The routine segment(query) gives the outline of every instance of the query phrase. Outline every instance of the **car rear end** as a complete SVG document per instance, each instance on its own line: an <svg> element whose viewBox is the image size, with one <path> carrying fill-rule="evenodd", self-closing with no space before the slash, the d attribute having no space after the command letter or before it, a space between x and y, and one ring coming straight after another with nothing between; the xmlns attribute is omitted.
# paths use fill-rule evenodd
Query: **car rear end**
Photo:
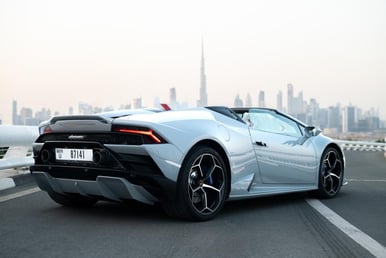
<svg viewBox="0 0 386 258"><path fill-rule="evenodd" d="M175 182L169 178L165 177L160 168L149 153L155 146L168 145L167 141L151 128L144 126L121 124L115 123L113 118L109 118L95 115L91 116L68 116L56 117L47 122L40 127L40 135L33 146L35 163L31 168L31 172L42 190L63 195L77 195L89 198L113 200L115 201L134 200L149 204L169 199L174 196Z"/></svg>

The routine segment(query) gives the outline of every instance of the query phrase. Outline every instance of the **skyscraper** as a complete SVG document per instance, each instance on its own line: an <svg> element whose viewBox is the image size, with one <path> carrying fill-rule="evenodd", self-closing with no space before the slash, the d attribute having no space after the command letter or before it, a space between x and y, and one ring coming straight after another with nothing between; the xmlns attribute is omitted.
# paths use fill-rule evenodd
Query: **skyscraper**
<svg viewBox="0 0 386 258"><path fill-rule="evenodd" d="M258 102L258 106L262 108L266 107L265 106L265 95L264 91L260 91L259 93Z"/></svg>
<svg viewBox="0 0 386 258"><path fill-rule="evenodd" d="M330 106L328 109L328 128L332 129L332 128L336 129L336 132L340 132L341 131L340 120L340 106L338 105L334 106Z"/></svg>
<svg viewBox="0 0 386 258"><path fill-rule="evenodd" d="M142 98L140 97L138 98L133 98L131 102L131 109L138 109L142 108Z"/></svg>
<svg viewBox="0 0 386 258"><path fill-rule="evenodd" d="M248 93L246 97L245 104L246 107L252 107L252 98L250 94Z"/></svg>
<svg viewBox="0 0 386 258"><path fill-rule="evenodd" d="M176 90L173 86L173 88L170 88L169 97L169 104L171 108L176 108L177 100L176 94Z"/></svg>
<svg viewBox="0 0 386 258"><path fill-rule="evenodd" d="M350 105L344 108L342 114L342 132L344 133L351 132L355 131L356 127L357 120L356 117L356 107Z"/></svg>
<svg viewBox="0 0 386 258"><path fill-rule="evenodd" d="M21 117L18 113L17 108L17 101L15 100L13 100L12 105L12 124L15 125L23 125L24 123L24 122Z"/></svg>
<svg viewBox="0 0 386 258"><path fill-rule="evenodd" d="M205 65L204 58L204 51L203 40L201 48L202 52L201 59L200 80L200 98L197 102L197 105L200 106L207 106L208 102L207 100L206 83Z"/></svg>
<svg viewBox="0 0 386 258"><path fill-rule="evenodd" d="M277 95L277 108L279 111L283 111L283 95L281 90L280 89Z"/></svg>
<svg viewBox="0 0 386 258"><path fill-rule="evenodd" d="M292 84L288 84L287 99L287 112L292 115L293 113L293 86Z"/></svg>
<svg viewBox="0 0 386 258"><path fill-rule="evenodd" d="M17 106L17 101L15 100L13 100L12 105L12 124L14 125L18 125L18 121Z"/></svg>
<svg viewBox="0 0 386 258"><path fill-rule="evenodd" d="M243 107L243 103L242 99L241 99L239 94L237 94L234 101L234 107Z"/></svg>

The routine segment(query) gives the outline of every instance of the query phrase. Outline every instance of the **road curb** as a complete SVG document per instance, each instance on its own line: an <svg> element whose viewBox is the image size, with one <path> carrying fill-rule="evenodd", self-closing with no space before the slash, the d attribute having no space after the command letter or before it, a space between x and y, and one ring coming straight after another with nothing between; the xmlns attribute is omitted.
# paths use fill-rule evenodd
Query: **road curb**
<svg viewBox="0 0 386 258"><path fill-rule="evenodd" d="M21 174L17 174L13 176L10 177L0 178L0 191L4 190L18 186L33 182L34 180L30 172L28 171L27 173Z"/></svg>

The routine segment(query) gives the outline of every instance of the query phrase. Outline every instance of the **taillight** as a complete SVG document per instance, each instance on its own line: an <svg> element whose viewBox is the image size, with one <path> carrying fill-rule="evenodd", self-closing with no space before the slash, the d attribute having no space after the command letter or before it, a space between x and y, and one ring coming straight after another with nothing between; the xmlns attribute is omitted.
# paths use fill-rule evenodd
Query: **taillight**
<svg viewBox="0 0 386 258"><path fill-rule="evenodd" d="M126 134L139 135L144 137L144 139L148 139L148 141L143 141L146 143L156 143L154 144L167 143L164 139L151 129L143 127L133 127L117 126L113 126L112 129L113 132L124 133Z"/></svg>
<svg viewBox="0 0 386 258"><path fill-rule="evenodd" d="M53 131L49 125L50 124L46 124L40 127L39 128L39 133L40 135L50 133Z"/></svg>

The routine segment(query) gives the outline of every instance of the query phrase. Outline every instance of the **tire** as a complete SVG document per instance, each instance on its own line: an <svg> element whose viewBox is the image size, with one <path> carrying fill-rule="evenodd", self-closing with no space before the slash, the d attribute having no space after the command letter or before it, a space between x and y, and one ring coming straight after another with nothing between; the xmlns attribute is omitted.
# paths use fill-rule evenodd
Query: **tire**
<svg viewBox="0 0 386 258"><path fill-rule="evenodd" d="M212 148L204 146L197 146L190 151L181 168L177 184L177 195L175 201L163 204L166 214L193 221L205 221L214 218L222 208L227 197L228 179L227 168L222 157Z"/></svg>
<svg viewBox="0 0 386 258"><path fill-rule="evenodd" d="M343 180L344 171L344 167L343 160L342 156L337 149L333 148L327 148L323 153L320 164L319 176L319 180L317 193L318 197L323 198L331 198L337 195L341 188Z"/></svg>
<svg viewBox="0 0 386 258"><path fill-rule="evenodd" d="M90 198L82 196L78 194L65 195L54 192L48 192L48 194L52 200L56 201L55 202L64 206L73 207L89 207L94 205L97 201L97 199Z"/></svg>

